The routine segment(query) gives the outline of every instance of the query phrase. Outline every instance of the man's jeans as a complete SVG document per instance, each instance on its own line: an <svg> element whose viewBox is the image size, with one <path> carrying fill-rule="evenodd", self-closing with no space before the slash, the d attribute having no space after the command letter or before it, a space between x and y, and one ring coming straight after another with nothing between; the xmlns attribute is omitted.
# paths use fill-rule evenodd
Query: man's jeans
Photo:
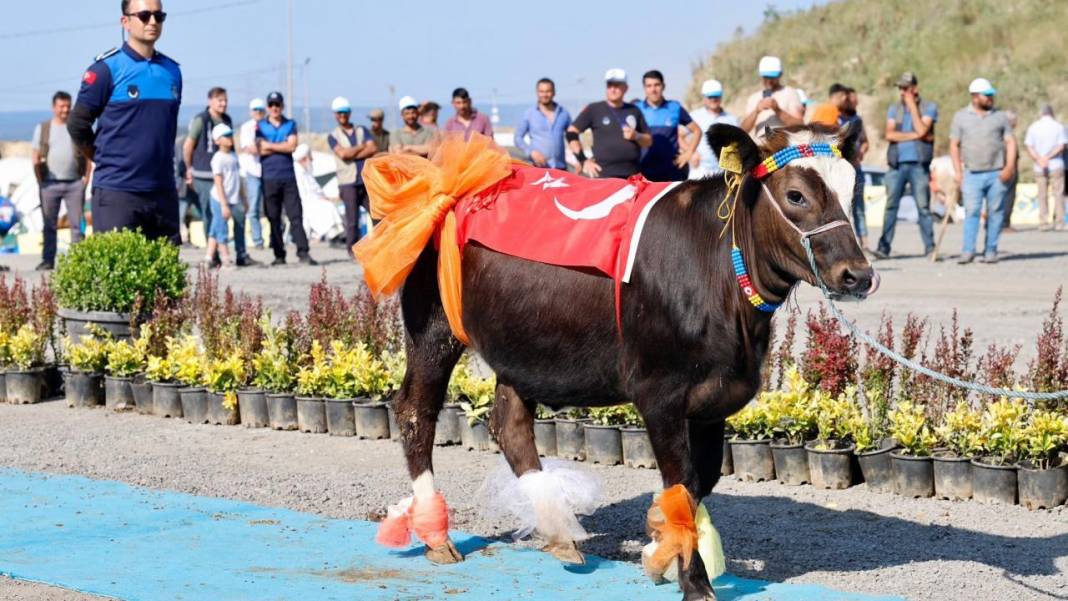
<svg viewBox="0 0 1068 601"><path fill-rule="evenodd" d="M213 217L211 209L211 191L214 186L214 180L206 180L194 177L194 187L200 200L200 206L205 227L205 241L210 236L211 224ZM242 260L248 257L245 236L245 211L241 205L231 205L233 216L234 233L233 240L236 260Z"/></svg>
<svg viewBox="0 0 1068 601"><path fill-rule="evenodd" d="M261 248L264 244L261 219L263 214L262 209L262 182L261 178L252 176L245 176L246 191L249 205L247 215L251 229L251 233L253 244Z"/></svg>
<svg viewBox="0 0 1068 601"><path fill-rule="evenodd" d="M193 186L198 198L200 212L204 228L205 242L209 236L212 222L211 201L211 191L214 186L214 180L193 177Z"/></svg>
<svg viewBox="0 0 1068 601"><path fill-rule="evenodd" d="M962 192L965 215L963 234L963 252L974 254L976 250L976 243L980 225L980 215L986 200L986 234L984 254L989 255L996 254L1004 217L1003 204L1007 186L998 178L1000 170L977 172L965 171L962 187Z"/></svg>
<svg viewBox="0 0 1068 601"><path fill-rule="evenodd" d="M930 210L929 175L929 166L915 162L899 163L898 168L889 170L885 177L885 184L887 199L884 216L882 235L878 243L878 249L883 252L889 254L895 231L900 203L906 184L910 184L918 212L918 224L926 255L934 249L933 225Z"/></svg>
<svg viewBox="0 0 1068 601"><path fill-rule="evenodd" d="M855 165L856 175L853 198L851 205L851 209L854 231L858 237L866 237L868 233L866 221L866 211L864 197L865 183L864 174L861 165Z"/></svg>
<svg viewBox="0 0 1068 601"><path fill-rule="evenodd" d="M85 195L85 182L81 179L70 181L52 181L46 182L41 186L40 193L43 221L43 241L42 262L54 265L57 249L57 224L61 201L66 201L70 231L70 244L74 245L82 240L81 224L83 219Z"/></svg>

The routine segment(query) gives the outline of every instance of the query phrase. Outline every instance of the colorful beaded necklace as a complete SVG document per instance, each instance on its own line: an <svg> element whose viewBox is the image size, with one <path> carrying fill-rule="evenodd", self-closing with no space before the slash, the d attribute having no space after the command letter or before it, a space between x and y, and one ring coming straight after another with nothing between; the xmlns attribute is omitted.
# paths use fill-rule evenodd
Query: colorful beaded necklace
<svg viewBox="0 0 1068 601"><path fill-rule="evenodd" d="M827 143L816 143L812 144L803 144L787 147L771 155L753 169L752 174L756 179L762 179L775 171L784 167L793 160L810 157L821 156L836 158L841 158L841 153L836 145Z"/></svg>
<svg viewBox="0 0 1068 601"><path fill-rule="evenodd" d="M743 293L752 306L761 312L772 313L782 305L776 304L767 303L757 291L748 274L746 268L740 248L732 243L731 257L736 278Z"/></svg>

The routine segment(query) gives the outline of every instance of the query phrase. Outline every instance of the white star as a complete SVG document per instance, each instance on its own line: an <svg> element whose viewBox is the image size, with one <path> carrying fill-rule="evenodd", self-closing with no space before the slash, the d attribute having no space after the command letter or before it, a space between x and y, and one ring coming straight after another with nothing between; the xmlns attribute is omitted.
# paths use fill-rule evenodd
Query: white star
<svg viewBox="0 0 1068 601"><path fill-rule="evenodd" d="M541 185L543 190L550 188L558 188L571 187L564 180L564 176L557 178L553 178L547 171L541 179L530 184L532 186Z"/></svg>

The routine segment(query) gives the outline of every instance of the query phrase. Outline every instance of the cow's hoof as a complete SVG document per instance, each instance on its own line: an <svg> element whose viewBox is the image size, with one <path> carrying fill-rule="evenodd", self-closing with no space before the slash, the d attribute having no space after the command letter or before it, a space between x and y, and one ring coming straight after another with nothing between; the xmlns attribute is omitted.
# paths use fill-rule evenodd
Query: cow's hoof
<svg viewBox="0 0 1068 601"><path fill-rule="evenodd" d="M453 564L462 562L464 558L459 552L451 540L446 540L446 543L437 548L426 547L425 556L433 563L442 565Z"/></svg>
<svg viewBox="0 0 1068 601"><path fill-rule="evenodd" d="M688 591L684 592L683 601L716 601L717 598L710 584L705 584L702 586L697 586Z"/></svg>
<svg viewBox="0 0 1068 601"><path fill-rule="evenodd" d="M557 542L549 543L543 550L549 553L557 559L565 563L580 565L585 565L584 555L579 551L576 543L572 541L568 542Z"/></svg>

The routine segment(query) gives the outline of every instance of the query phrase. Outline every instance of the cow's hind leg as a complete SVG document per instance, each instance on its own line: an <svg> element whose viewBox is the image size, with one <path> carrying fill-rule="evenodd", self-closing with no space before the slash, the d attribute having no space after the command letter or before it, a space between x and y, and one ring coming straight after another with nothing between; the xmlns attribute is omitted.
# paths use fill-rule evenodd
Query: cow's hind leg
<svg viewBox="0 0 1068 601"><path fill-rule="evenodd" d="M532 529L547 542L544 550L565 563L584 564L584 558L576 543L587 535L574 515L592 511L599 499L600 493L598 483L587 475L559 464L550 463L545 470L537 452L533 434L534 404L523 401L511 386L498 383L490 427L515 478L499 489L497 497L490 502L507 504L510 511L520 524L520 534Z"/></svg>

